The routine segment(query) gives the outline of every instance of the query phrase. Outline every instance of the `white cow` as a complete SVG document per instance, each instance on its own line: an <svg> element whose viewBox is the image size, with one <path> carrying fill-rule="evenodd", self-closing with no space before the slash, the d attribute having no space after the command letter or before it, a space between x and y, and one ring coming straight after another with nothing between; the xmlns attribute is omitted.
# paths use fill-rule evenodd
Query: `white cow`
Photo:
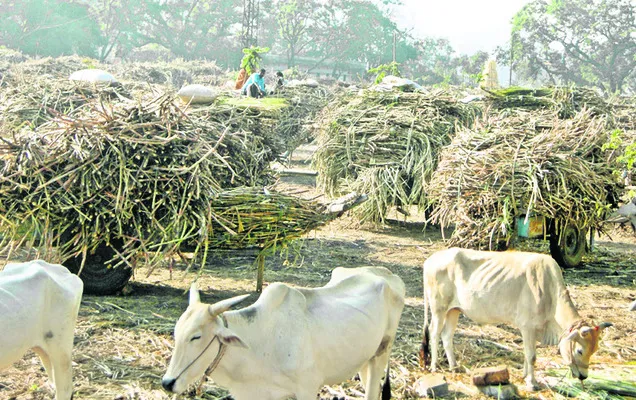
<svg viewBox="0 0 636 400"><path fill-rule="evenodd" d="M540 340L546 344L559 345L561 355L570 368L574 376L582 380L587 378L590 357L598 348L600 332L611 324L605 323L595 326L583 321L571 300L558 265L551 257L542 254L522 252L491 252L452 248L434 253L424 263L423 275L424 281L425 329L421 353L423 360L427 361L428 339L430 334L431 370L436 370L438 353L437 348L441 336L450 367L455 369L456 363L453 352L453 335L461 312L479 324L507 323L517 327L521 331L524 347L524 375L528 387L533 390L539 388L534 373L536 341ZM431 311L431 321L429 327L428 314L429 307Z"/></svg>
<svg viewBox="0 0 636 400"><path fill-rule="evenodd" d="M358 372L366 391L365 400L379 400L383 370L387 368L382 394L382 400L390 399L389 356L404 304L405 286L401 279L385 268L366 267L353 269L336 268L329 283L321 288L294 288L281 283L274 283L266 288L255 304L241 310L225 312L233 305L245 299L247 295L239 296L211 305L201 303L195 284L190 291L190 304L177 323L175 330L175 348L167 371L162 381L164 388L170 392L181 393L207 371L216 383L228 389L235 400L278 400L292 398L299 400L315 400L321 386L341 383Z"/></svg>
<svg viewBox="0 0 636 400"><path fill-rule="evenodd" d="M56 400L68 400L72 398L72 351L75 325L83 290L83 284L80 278L72 274L63 266L38 260L28 262L7 264L0 274L0 347L0 369L5 368L21 358L30 348L40 357L49 377L56 387Z"/></svg>
<svg viewBox="0 0 636 400"><path fill-rule="evenodd" d="M608 218L606 222L620 223L622 225L628 222L631 224L634 233L636 234L636 196L627 203L621 206Z"/></svg>

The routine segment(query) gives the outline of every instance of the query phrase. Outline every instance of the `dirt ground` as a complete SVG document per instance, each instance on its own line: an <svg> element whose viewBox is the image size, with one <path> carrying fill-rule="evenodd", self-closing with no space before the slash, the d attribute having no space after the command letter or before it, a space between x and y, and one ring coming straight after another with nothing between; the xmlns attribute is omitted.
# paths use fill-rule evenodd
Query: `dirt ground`
<svg viewBox="0 0 636 400"><path fill-rule="evenodd" d="M173 345L172 332L176 320L187 306L187 289L198 273L203 301L213 302L240 294L251 293L244 306L255 302L255 252L215 252L209 262L197 271L185 272L182 264L177 263L172 271L167 268L156 269L149 277L143 267L138 268L126 294L102 297L84 296L77 325L74 352L74 399L169 399L174 397L161 390L160 380L167 366ZM445 246L438 229L424 226L417 218L408 222L393 220L383 228L358 227L350 217L345 216L297 241L281 255L267 257L265 283L282 282L299 286L317 287L327 283L332 269L338 266L355 267L370 265L387 267L403 279L407 287L407 303L403 313L391 360L391 373L394 399L415 399L414 384L425 372L420 369L417 356L423 324L422 275L421 267L426 257ZM627 312L627 305L636 298L636 237L624 229L613 231L613 241L606 236L599 237L595 251L587 256L582 267L563 272L572 297L582 316L598 322L611 321L615 325L606 331L600 350L593 358L589 376L636 381L636 314ZM442 371L449 383L450 398L483 399L470 384L470 369L505 363L510 369L513 383L518 385L522 396L534 399L553 399L561 396L548 388L536 393L524 392L522 373L523 354L520 334L509 326L479 326L462 316L455 337L455 349L458 361L467 372L453 373ZM0 374L0 399L49 399L53 394L38 358L31 352ZM539 346L536 377L544 383L549 375L560 377L566 374L554 347ZM338 386L323 389L321 398L361 399L363 389L357 380L353 379ZM199 388L179 398L208 399L224 399L228 393L206 380ZM314 195L311 178L304 181L283 180L279 186L282 190L306 186L308 198ZM547 252L547 245L539 240L524 244L535 250Z"/></svg>

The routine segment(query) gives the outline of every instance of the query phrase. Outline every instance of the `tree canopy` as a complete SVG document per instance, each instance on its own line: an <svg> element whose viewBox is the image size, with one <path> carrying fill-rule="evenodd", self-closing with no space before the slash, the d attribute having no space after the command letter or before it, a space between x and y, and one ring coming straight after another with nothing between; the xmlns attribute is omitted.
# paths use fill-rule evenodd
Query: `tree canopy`
<svg viewBox="0 0 636 400"><path fill-rule="evenodd" d="M164 50L166 57L215 60L221 67L237 69L242 57L241 35L244 0L0 0L0 44L36 56L55 56L75 54L101 59L133 57L148 46ZM315 69L329 65L335 78L352 63L357 63L364 70L397 62L404 75L423 84L440 85L452 84L476 86L488 53L481 51L471 54L457 54L446 39L430 37L420 38L399 27L391 17L391 7L400 4L400 0L259 0L258 25L255 31L258 46L271 48L271 53L292 69L302 57L304 68ZM526 81L557 84L571 83L596 86L608 92L631 91L636 90L636 4L631 0L532 0L517 13L512 22L511 45L500 48L497 55L499 63L511 64L518 77Z"/></svg>
<svg viewBox="0 0 636 400"><path fill-rule="evenodd" d="M612 93L624 91L627 86L634 88L636 61L636 4L631 0L534 0L522 8L514 17L511 37L512 51L509 46L499 50L498 60L510 65L511 57L514 70L521 78L534 80L543 79L555 84L563 84L574 83L580 85L595 86Z"/></svg>
<svg viewBox="0 0 636 400"><path fill-rule="evenodd" d="M97 56L99 48L104 45L105 41L99 26L91 18L88 5L78 2L50 1L46 0L24 0L20 1L0 1L0 43L10 48L17 49L28 55L56 56L63 55L79 54L93 57Z"/></svg>

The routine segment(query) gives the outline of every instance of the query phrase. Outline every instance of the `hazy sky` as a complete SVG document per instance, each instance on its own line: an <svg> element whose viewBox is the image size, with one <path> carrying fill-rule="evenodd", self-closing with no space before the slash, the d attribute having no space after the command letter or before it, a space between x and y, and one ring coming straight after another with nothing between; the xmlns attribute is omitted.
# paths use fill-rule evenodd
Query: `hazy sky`
<svg viewBox="0 0 636 400"><path fill-rule="evenodd" d="M531 0L402 0L404 5L394 10L394 17L401 28L413 28L413 34L418 37L443 37L449 39L452 46L458 54L471 54L478 50L492 52L498 45L502 45L509 39L511 17Z"/></svg>

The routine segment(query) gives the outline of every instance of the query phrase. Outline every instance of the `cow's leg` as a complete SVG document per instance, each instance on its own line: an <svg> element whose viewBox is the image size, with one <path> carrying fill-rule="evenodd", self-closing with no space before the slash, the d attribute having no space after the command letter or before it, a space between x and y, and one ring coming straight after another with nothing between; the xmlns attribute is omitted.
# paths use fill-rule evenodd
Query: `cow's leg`
<svg viewBox="0 0 636 400"><path fill-rule="evenodd" d="M252 400L256 399L261 400L287 400L290 398L290 394L285 395L281 395L279 389L271 390L266 386L248 386L253 382L246 382L247 387L239 388L231 391L232 398L236 400ZM297 393L293 395L296 400L304 400L309 398L303 396L302 394ZM312 400L315 400L316 397L314 393Z"/></svg>
<svg viewBox="0 0 636 400"><path fill-rule="evenodd" d="M524 347L524 376L526 384L528 390L534 391L539 389L539 385L534 376L534 366L536 359L536 334L535 329L531 328L523 329L521 331Z"/></svg>
<svg viewBox="0 0 636 400"><path fill-rule="evenodd" d="M371 358L367 364L367 377L365 385L365 400L379 400L381 386L380 385L380 381L382 377L382 373L387 361L386 357L380 356L375 356Z"/></svg>
<svg viewBox="0 0 636 400"><path fill-rule="evenodd" d="M49 380L53 383L53 371L49 356L48 355L42 348L38 347L35 347L31 350L40 358L46 372Z"/></svg>
<svg viewBox="0 0 636 400"><path fill-rule="evenodd" d="M316 400L318 392L320 391L320 387L316 389L309 390L305 389L300 390L302 391L297 392L295 396L296 400ZM282 400L286 400L287 398L283 399L279 399Z"/></svg>
<svg viewBox="0 0 636 400"><path fill-rule="evenodd" d="M438 349L440 338L441 333L443 328L444 322L445 311L440 312L433 307L431 309L431 322L429 328L430 343L431 357L431 372L435 372L437 368Z"/></svg>
<svg viewBox="0 0 636 400"><path fill-rule="evenodd" d="M442 333L442 339L444 348L449 364L449 369L454 370L457 366L454 354L453 343L453 338L459 318L460 312L458 309L453 309L447 312Z"/></svg>
<svg viewBox="0 0 636 400"><path fill-rule="evenodd" d="M358 374L360 378L361 384L365 389L366 391L366 387L368 380L369 363L367 361L360 369L358 373Z"/></svg>
<svg viewBox="0 0 636 400"><path fill-rule="evenodd" d="M70 400L72 397L73 388L72 381L72 339L70 345L70 346L59 342L50 344L46 350L50 360L53 372L53 378L52 376L56 391L56 400Z"/></svg>

